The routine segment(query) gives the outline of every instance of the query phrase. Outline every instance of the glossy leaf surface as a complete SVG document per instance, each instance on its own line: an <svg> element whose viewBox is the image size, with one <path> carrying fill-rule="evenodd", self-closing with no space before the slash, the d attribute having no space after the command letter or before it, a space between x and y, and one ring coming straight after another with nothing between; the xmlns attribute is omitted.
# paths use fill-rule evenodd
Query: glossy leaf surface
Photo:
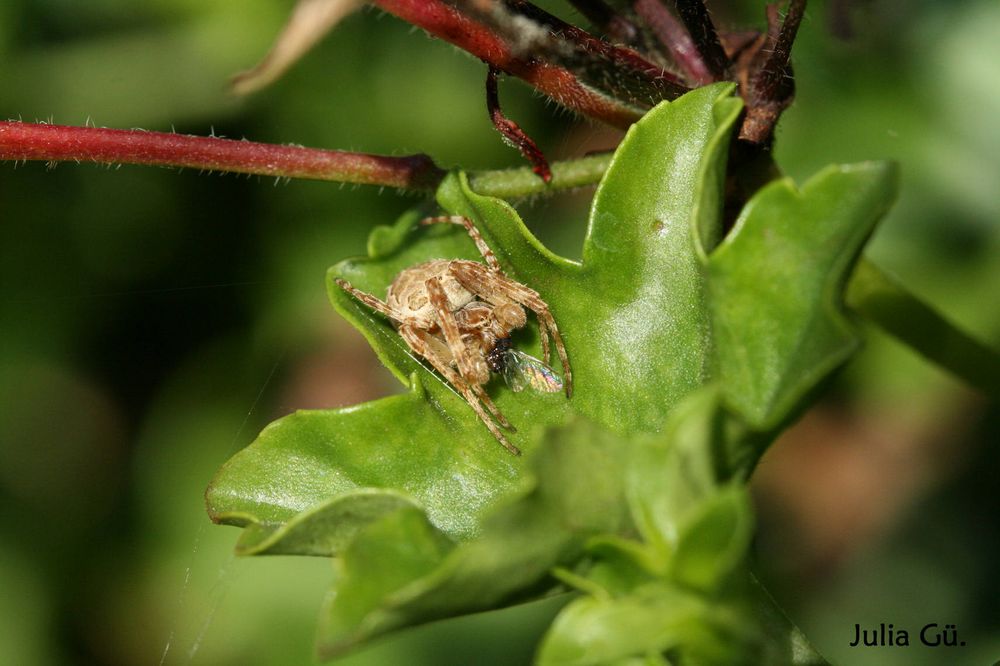
<svg viewBox="0 0 1000 666"><path fill-rule="evenodd" d="M721 480L717 465L719 453L737 445L749 435L737 429L718 427L725 416L720 388L712 384L694 392L672 412L661 434L632 441L625 486L633 524L639 525L640 540L621 537L604 540L589 551L593 566L563 579L585 593L560 613L540 647L538 662L544 666L581 666L612 663L666 653L684 663L728 665L759 664L825 663L749 576L748 556L753 524L747 489L737 482Z"/></svg>
<svg viewBox="0 0 1000 666"><path fill-rule="evenodd" d="M570 603L553 627L538 658L544 663L605 663L658 657L680 649L700 663L732 663L748 654L764 663L787 663L803 643L778 610L764 623L752 609L759 602L745 564L754 521L742 480L781 424L802 407L810 391L855 348L856 332L841 308L844 283L864 241L894 192L892 168L874 164L828 169L798 191L786 180L770 184L751 200L728 237L721 241L721 206L729 138L741 106L728 85L706 87L655 109L629 130L595 195L580 264L553 255L533 237L509 203L473 193L463 173L449 175L436 194L441 209L471 219L510 276L539 292L560 327L573 368L574 396L510 391L497 381L486 387L500 409L519 430L510 439L529 455L519 459L503 450L456 391L411 352L390 322L338 287L339 278L380 299L399 272L431 258L478 258L462 227L417 224L434 209L416 210L370 235L368 257L343 261L330 270L328 285L332 305L364 334L381 360L409 391L347 409L298 412L274 423L221 470L206 495L213 520L247 528L239 543L241 553L291 553L337 556L338 582L324 612L319 645L327 656L341 653L391 630L536 597L554 589L557 578L587 595ZM541 356L533 323L514 337L514 347ZM803 648L804 663L822 663L812 650Z"/></svg>
<svg viewBox="0 0 1000 666"><path fill-rule="evenodd" d="M843 289L863 244L896 194L896 169L882 162L826 168L798 190L789 180L775 181L758 192L743 210L734 228L709 259L713 329L718 370L728 403L753 426L763 431L775 427L817 383L851 354L861 342L855 328L843 311Z"/></svg>
<svg viewBox="0 0 1000 666"><path fill-rule="evenodd" d="M707 377L710 357L709 325L698 237L718 235L709 222L717 226L727 141L740 107L727 85L701 89L651 112L628 132L596 194L581 265L554 256L539 244L507 203L471 193L463 176L450 176L438 191L439 202L448 212L472 218L510 275L537 290L548 303L564 337L574 373L575 393L570 401L560 394L513 393L491 383L490 394L518 431L511 441L528 452L536 447L544 427L563 422L571 412L582 414L618 434L654 430L672 406ZM333 306L361 330L386 366L411 388L408 393L342 410L299 412L274 423L224 467L208 489L208 508L214 520L239 525L281 525L299 512L362 488L392 488L410 497L426 510L432 524L456 539L477 534L482 511L517 485L525 463L503 451L457 393L410 352L389 321L360 304L330 281ZM421 212L415 212L371 236L368 258L341 262L329 272L382 299L391 280L403 269L430 258L475 257L475 248L461 228L416 228ZM514 343L539 356L530 332Z"/></svg>
<svg viewBox="0 0 1000 666"><path fill-rule="evenodd" d="M459 614L494 608L516 597L518 593L539 583L553 566L578 558L587 539L597 534L621 530L625 517L622 489L623 440L586 422L578 421L552 432L546 446L533 456L522 495L507 500L486 517L480 537L447 550L442 544L448 540L421 515L408 508L386 517L362 531L343 555L341 582L324 615L320 641L322 652L330 656L392 629Z"/></svg>

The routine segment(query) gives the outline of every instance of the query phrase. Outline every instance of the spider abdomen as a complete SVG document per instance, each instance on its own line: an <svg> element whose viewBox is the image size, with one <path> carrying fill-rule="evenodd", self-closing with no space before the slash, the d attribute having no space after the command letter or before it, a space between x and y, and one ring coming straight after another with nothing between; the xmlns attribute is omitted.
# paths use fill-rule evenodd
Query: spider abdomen
<svg viewBox="0 0 1000 666"><path fill-rule="evenodd" d="M398 274L388 289L386 301L389 306L410 317L424 321L436 321L434 306L430 301L426 286L427 280L435 277L439 279L449 303L449 309L454 313L475 299L475 295L464 287L449 271L449 266L457 261L438 259L415 265L404 270Z"/></svg>

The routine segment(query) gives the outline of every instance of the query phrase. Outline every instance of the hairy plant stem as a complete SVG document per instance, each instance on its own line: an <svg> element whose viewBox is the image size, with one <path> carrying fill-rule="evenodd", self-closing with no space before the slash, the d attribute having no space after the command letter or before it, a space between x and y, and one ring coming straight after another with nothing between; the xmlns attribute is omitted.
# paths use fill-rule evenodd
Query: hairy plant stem
<svg viewBox="0 0 1000 666"><path fill-rule="evenodd" d="M430 34L453 44L501 71L518 77L562 105L581 114L619 128L626 128L641 117L645 109L637 108L581 82L575 74L564 67L523 56L490 28L474 20L443 0L372 0L377 7L425 30Z"/></svg>
<svg viewBox="0 0 1000 666"><path fill-rule="evenodd" d="M423 154L398 157L262 143L248 141L137 130L125 130L0 121L0 160L57 162L66 161L112 164L136 164L198 169L204 171L330 181L392 187L405 190L426 191L435 189L447 172ZM552 164L552 181L546 185L528 168L477 172L470 175L475 189L485 195L515 198L598 183L610 161L610 153Z"/></svg>
<svg viewBox="0 0 1000 666"><path fill-rule="evenodd" d="M127 130L0 121L0 160L39 160L53 163L64 161L168 166L223 172L389 186L405 189L426 189L434 187L446 173L424 154L396 157L217 138L138 130Z"/></svg>
<svg viewBox="0 0 1000 666"><path fill-rule="evenodd" d="M518 198L560 190L582 187L598 183L611 162L612 153L601 153L581 158L551 163L552 180L547 184L542 182L530 167L501 170L471 172L469 176L471 188L480 194L502 198Z"/></svg>
<svg viewBox="0 0 1000 666"><path fill-rule="evenodd" d="M959 329L931 307L924 303L868 260L862 258L848 284L845 299L848 306L914 350L978 389L991 398L1000 398L1000 351L991 348Z"/></svg>
<svg viewBox="0 0 1000 666"><path fill-rule="evenodd" d="M703 59L695 43L683 25L671 14L660 0L634 0L632 7L636 14L648 25L659 41L663 50L683 71L690 82L699 85L706 85L716 80Z"/></svg>

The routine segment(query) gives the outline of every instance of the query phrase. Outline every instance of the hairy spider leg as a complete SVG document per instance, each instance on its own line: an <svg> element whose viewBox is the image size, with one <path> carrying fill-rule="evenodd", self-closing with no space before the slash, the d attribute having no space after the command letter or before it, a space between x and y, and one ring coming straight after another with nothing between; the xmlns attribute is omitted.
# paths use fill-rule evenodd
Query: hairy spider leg
<svg viewBox="0 0 1000 666"><path fill-rule="evenodd" d="M445 343L439 336L422 331L420 334L428 348L436 355L438 360L448 368L453 376L455 372L451 371L453 355ZM516 432L516 428L510 424L502 413L496 406L482 387L476 383L469 386L502 427L512 432ZM445 377L449 382L454 383L449 377Z"/></svg>
<svg viewBox="0 0 1000 666"><path fill-rule="evenodd" d="M493 402L481 385L476 384L472 384L471 389L487 408L501 426L512 433L516 433L517 429L510 423L499 409Z"/></svg>
<svg viewBox="0 0 1000 666"><path fill-rule="evenodd" d="M540 317L539 319L539 333L542 350L542 358L545 363L550 363L550 341L549 339L550 333L546 324Z"/></svg>
<svg viewBox="0 0 1000 666"><path fill-rule="evenodd" d="M444 360L433 348L429 340L434 337L425 331L403 323L398 330L399 334L411 349L416 353L427 360L443 377L455 387L495 438L503 446L514 455L520 455L521 451L507 440L504 435L483 409L473 388L451 368L449 363ZM487 397L486 404L492 411L497 409Z"/></svg>
<svg viewBox="0 0 1000 666"><path fill-rule="evenodd" d="M440 277L435 276L427 279L424 283L425 289L437 317L437 321L448 347L451 351L460 374L468 383L474 383L475 371L472 351L463 338L448 298L441 283Z"/></svg>
<svg viewBox="0 0 1000 666"><path fill-rule="evenodd" d="M482 359L476 357L472 348L467 345L462 335L439 277L431 277L425 283L425 288L437 315L439 326L460 374L468 387L487 407L494 415L501 426L513 431L514 429L482 388L481 383L475 379L475 362L483 365L482 371L488 381L489 371Z"/></svg>
<svg viewBox="0 0 1000 666"><path fill-rule="evenodd" d="M341 288L363 304L385 316L397 322L401 323L407 319L406 315L393 309L386 303L374 296L358 289L345 280L339 278L335 278L335 283Z"/></svg>
<svg viewBox="0 0 1000 666"><path fill-rule="evenodd" d="M470 387L501 426L513 433L518 430L508 421L480 384L471 383ZM420 333L426 344L438 357L444 364L451 368L454 362L454 357L444 340L440 336L424 332Z"/></svg>
<svg viewBox="0 0 1000 666"><path fill-rule="evenodd" d="M516 428L510 423L488 395L481 385L474 383L468 383L469 387L484 405L500 426L512 433L518 432ZM422 336L429 347L437 354L439 359L450 369L452 364L453 355L441 338L435 335L421 332ZM452 375L456 374L452 370Z"/></svg>
<svg viewBox="0 0 1000 666"><path fill-rule="evenodd" d="M453 261L449 267L449 273L471 292L489 301L498 294L531 309L539 319L540 329L547 328L551 334L563 368L563 377L567 398L572 396L572 376L567 354L557 326L547 306L538 293L528 287L510 279L503 274L491 271L480 263L468 261Z"/></svg>
<svg viewBox="0 0 1000 666"><path fill-rule="evenodd" d="M479 231L468 217L461 216L441 216L425 218L421 222L422 225L428 225L438 223L449 223L464 226L472 239L481 255L491 270L497 272L502 272L501 267L495 255L482 237Z"/></svg>

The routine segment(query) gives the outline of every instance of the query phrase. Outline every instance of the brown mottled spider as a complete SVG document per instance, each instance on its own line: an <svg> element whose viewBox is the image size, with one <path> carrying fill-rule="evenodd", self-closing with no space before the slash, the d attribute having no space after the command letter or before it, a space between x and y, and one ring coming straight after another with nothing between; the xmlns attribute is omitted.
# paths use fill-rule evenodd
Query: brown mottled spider
<svg viewBox="0 0 1000 666"><path fill-rule="evenodd" d="M425 359L460 393L499 442L517 456L521 451L506 439L497 424L513 432L513 428L482 388L490 379L492 371L501 374L514 391L528 387L552 393L565 387L567 398L572 395L572 376L565 347L549 308L537 292L505 275L494 255L470 220L459 216L426 218L421 224L450 223L464 226L487 264L472 261L436 259L412 266L400 272L389 287L385 302L337 278L337 284L365 305L393 320L401 337L414 352ZM510 332L526 325L525 307L534 312L538 320L544 362L511 348ZM563 381L545 364L550 357L550 334L563 367Z"/></svg>

